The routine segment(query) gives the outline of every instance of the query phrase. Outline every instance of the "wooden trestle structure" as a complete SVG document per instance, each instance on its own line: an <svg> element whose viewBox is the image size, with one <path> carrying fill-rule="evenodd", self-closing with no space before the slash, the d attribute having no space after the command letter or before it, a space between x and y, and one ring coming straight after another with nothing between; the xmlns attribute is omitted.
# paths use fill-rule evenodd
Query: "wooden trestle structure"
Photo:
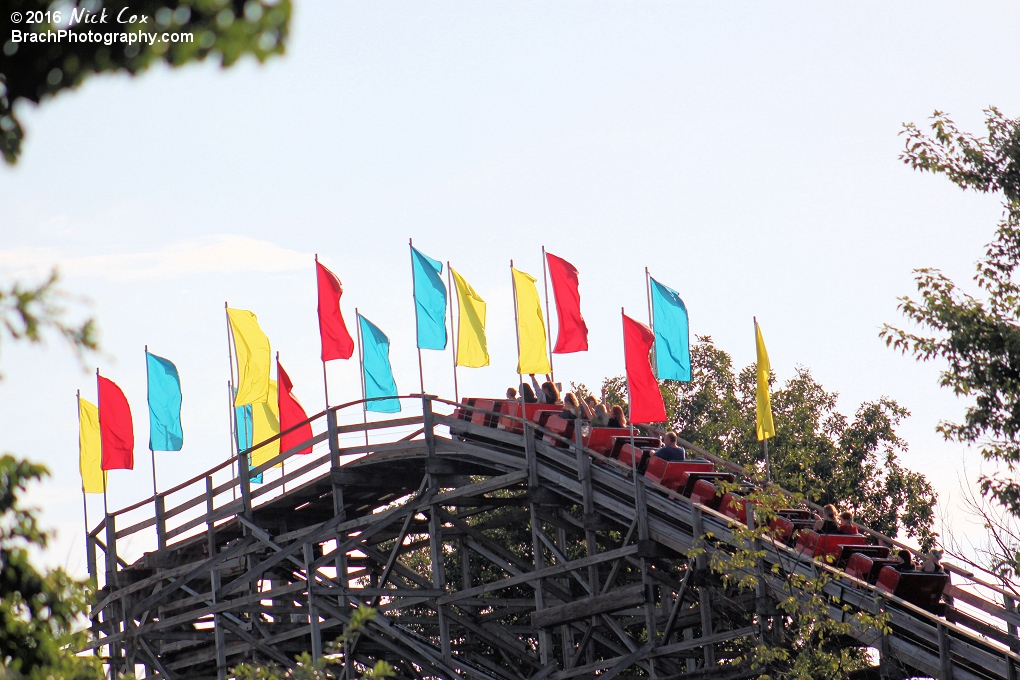
<svg viewBox="0 0 1020 680"><path fill-rule="evenodd" d="M732 661L739 649L760 634L761 612L769 612L770 584L750 594L727 590L706 570L706 554L688 560L693 545L724 551L733 540L732 520L642 478L614 460L601 458L574 442L556 442L531 423L519 434L453 418L454 403L416 394L401 401L423 415L340 427L335 407L313 417L315 452L298 457L291 450L250 472L255 474L287 459L286 474L262 485L250 484L246 451L181 485L107 516L87 537L90 572L101 586L91 617L94 647L116 672L144 665L148 678L221 678L237 663L254 660L290 665L301 651L318 657L363 603L381 613L346 644L349 678L379 658L393 663L400 678L474 678L490 680L651 677L699 680L755 677L761 672ZM1014 595L956 567L944 617L937 617L767 540L762 574L770 574L772 565L809 575L831 570L832 616L843 616L839 604L889 615L890 635L864 631L844 644L881 650L880 676L1015 680L1020 648ZM154 548L127 561L131 545ZM370 432L375 442L346 446L353 432L366 442ZM360 412L361 402L343 407Z"/></svg>

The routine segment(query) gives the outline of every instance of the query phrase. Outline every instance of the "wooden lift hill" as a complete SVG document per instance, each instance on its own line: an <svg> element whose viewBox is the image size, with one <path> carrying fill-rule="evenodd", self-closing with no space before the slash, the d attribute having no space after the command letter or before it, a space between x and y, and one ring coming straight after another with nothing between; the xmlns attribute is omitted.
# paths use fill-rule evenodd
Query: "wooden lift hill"
<svg viewBox="0 0 1020 680"><path fill-rule="evenodd" d="M301 651L317 657L342 631L359 605L374 606L380 614L346 644L347 678L381 658L393 663L399 678L466 678L489 680L643 677L736 680L761 674L733 658L777 622L771 568L812 576L828 571L833 617L844 616L842 606L889 615L890 635L862 631L842 644L879 650L881 662L874 674L893 679L920 676L962 680L1015 680L1020 648L1015 594L952 564L944 582L906 587L882 569L881 555L862 546L832 566L813 558L833 546L807 531L792 546L785 531L763 542L765 583L755 592L729 590L707 568L709 553L733 548L738 522L754 521L720 503L713 484L722 478L741 480L743 469L687 444L688 450L703 457L675 473L656 463L643 467L657 440L573 424L537 406L497 400L465 399L461 405L429 395L410 395L401 402L421 415L338 427L338 413L361 415L362 401L328 409L312 418L314 453L295 456L308 442L250 470L246 450L175 488L110 514L86 537L90 574L101 587L90 614L94 648L116 673L143 667L147 678L224 678L229 669L243 661L268 661L291 667ZM285 461L285 473L257 486L248 479ZM156 545L152 552L129 556L131 545ZM871 534L880 544L899 546L895 539ZM708 551L687 559L695 545Z"/></svg>

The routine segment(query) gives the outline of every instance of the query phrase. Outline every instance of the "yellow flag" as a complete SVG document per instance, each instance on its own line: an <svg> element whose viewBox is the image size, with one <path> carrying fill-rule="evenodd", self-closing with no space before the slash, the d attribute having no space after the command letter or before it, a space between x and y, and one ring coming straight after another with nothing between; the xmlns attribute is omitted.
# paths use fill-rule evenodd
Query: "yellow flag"
<svg viewBox="0 0 1020 680"><path fill-rule="evenodd" d="M760 328L755 320L757 364L756 419L757 440L761 441L775 436L775 431L771 409L769 389L769 378L771 371L768 355Z"/></svg>
<svg viewBox="0 0 1020 680"><path fill-rule="evenodd" d="M269 398L269 381L271 366L271 353L269 340L258 325L257 318L252 312L245 310L228 309L227 312L237 354L238 383L234 406L267 402Z"/></svg>
<svg viewBox="0 0 1020 680"><path fill-rule="evenodd" d="M486 304L462 276L450 267L457 291L459 306L458 339L456 365L470 367L481 367L490 364L485 334Z"/></svg>
<svg viewBox="0 0 1020 680"><path fill-rule="evenodd" d="M103 493L104 489L105 475L101 468L101 437L98 407L85 400L79 398L79 442L80 458L79 462L82 481L82 488L85 493Z"/></svg>
<svg viewBox="0 0 1020 680"><path fill-rule="evenodd" d="M269 397L265 403L252 403L252 441L254 446L280 433L279 411L278 404L278 381L269 380ZM265 463L280 453L280 441L278 439L271 443L253 450L252 455L251 466L255 467Z"/></svg>
<svg viewBox="0 0 1020 680"><path fill-rule="evenodd" d="M552 371L547 351L547 338L543 315L535 278L524 272L511 267L517 304L517 329L519 341L519 351L518 374L547 374Z"/></svg>

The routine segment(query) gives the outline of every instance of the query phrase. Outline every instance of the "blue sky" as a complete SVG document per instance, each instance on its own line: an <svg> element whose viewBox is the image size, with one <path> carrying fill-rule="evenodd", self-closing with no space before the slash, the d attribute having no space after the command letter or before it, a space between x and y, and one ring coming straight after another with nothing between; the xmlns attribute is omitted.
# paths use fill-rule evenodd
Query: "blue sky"
<svg viewBox="0 0 1020 680"><path fill-rule="evenodd" d="M1014 2L948 3L385 2L333 3L297 0L287 55L260 66L248 60L224 72L212 64L154 69L140 77L104 76L21 113L28 135L23 158L15 168L0 168L0 271L6 277L36 275L59 263L68 288L88 298L102 330L101 370L123 386L135 410L138 470L114 475L112 505L132 503L149 490L143 346L176 362L184 384L185 450L160 455L160 487L185 479L228 455L224 387L228 377L223 302L256 311L310 412L322 408L312 260L315 253L342 278L348 317L355 306L391 336L396 381L403 393L418 389L407 238L434 258L451 261L489 303L491 368L461 371L461 394L500 394L514 379L515 356L509 262L540 275L542 245L579 267L592 351L557 359L557 378L594 383L623 371L619 308L644 317L643 268L681 293L690 309L692 332L710 335L743 366L754 360L752 316L758 316L780 381L807 365L850 415L862 401L889 395L913 412L901 431L912 446L903 461L932 478L957 522L958 476L966 459L973 478L977 455L943 442L933 427L965 406L936 387L938 365L919 365L887 349L877 336L882 323L899 321L895 298L913 291L912 269L932 265L967 281L1001 210L994 198L962 193L943 178L920 175L899 162L901 125L945 109L965 128L979 132L985 106L1020 116L1020 8ZM52 341L46 349L5 346L0 361L0 448L47 463L55 478L32 495L59 534L49 558L83 569L74 394L95 398L94 363L84 371ZM452 395L448 354L425 357L426 387ZM355 367L330 368L332 399L355 398L359 390Z"/></svg>

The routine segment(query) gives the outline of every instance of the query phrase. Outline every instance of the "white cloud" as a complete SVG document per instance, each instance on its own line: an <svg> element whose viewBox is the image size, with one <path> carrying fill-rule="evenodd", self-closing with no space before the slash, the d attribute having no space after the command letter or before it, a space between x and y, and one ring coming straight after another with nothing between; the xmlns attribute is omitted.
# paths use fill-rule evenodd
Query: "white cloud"
<svg viewBox="0 0 1020 680"><path fill-rule="evenodd" d="M93 277L116 281L131 281L151 279L169 279L200 274L233 274L251 272L268 273L290 271L309 266L312 255L282 248L270 242L234 235L224 234L174 243L153 251L88 254L65 252L55 248L19 248L0 251L0 275L43 275L56 265L64 277Z"/></svg>

